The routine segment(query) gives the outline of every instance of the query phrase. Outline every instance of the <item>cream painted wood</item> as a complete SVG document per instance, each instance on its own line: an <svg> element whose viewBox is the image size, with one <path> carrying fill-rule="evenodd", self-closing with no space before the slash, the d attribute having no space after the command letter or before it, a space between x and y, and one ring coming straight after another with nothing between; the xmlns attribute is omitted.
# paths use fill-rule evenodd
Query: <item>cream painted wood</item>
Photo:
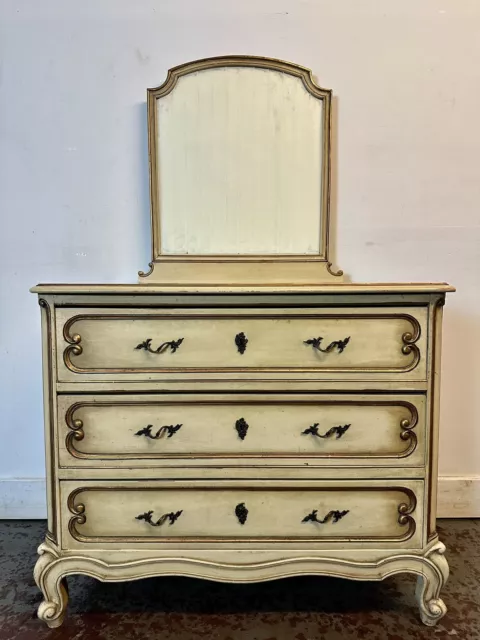
<svg viewBox="0 0 480 640"><path fill-rule="evenodd" d="M119 552L103 549L96 551L90 548L86 554L77 551L66 554L47 542L40 545L34 575L37 585L42 591L44 599L39 608L38 615L50 627L54 628L62 625L68 601L65 578L73 574L82 573L107 582L117 582L157 576L185 576L232 583L250 583L309 574L358 580L382 580L396 574L408 572L417 575L417 588L416 595L422 620L425 624L433 626L446 614L446 606L440 598L440 592L448 578L449 572L445 556L445 547L441 542L433 541L420 552L398 549L368 550L368 556L364 550L325 552L287 550L236 549L234 554L229 550L204 550L191 552L188 557L173 555L171 549L159 548L154 552L141 553L137 550L126 550Z"/></svg>
<svg viewBox="0 0 480 640"><path fill-rule="evenodd" d="M347 289L344 296L336 288L295 294L225 293L161 293L156 286L139 295L134 287L95 288L90 285L80 290L43 289L46 430L48 451L49 529L46 542L41 547L35 577L45 597L38 615L52 627L62 622L67 600L62 578L73 573L86 573L104 580L127 580L149 575L188 575L232 582L261 580L303 574L333 575L357 579L382 579L394 572L409 571L421 576L418 594L421 620L432 625L447 611L438 594L448 576L448 568L435 529L434 505L436 481L440 331L437 315L443 300L443 290L379 288ZM221 373L175 379L171 372L163 378L134 369L130 374L109 379L107 374L77 374L66 369L63 360L65 345L62 332L65 320L81 312L169 315L169 321L201 312L208 315L213 309L242 318L254 311L267 328L279 307L286 316L299 313L294 301L304 299L302 314L317 314L333 308L340 313L412 314L421 325L419 365L408 374L377 374L309 373L271 375L247 370L243 377ZM278 495L297 508L307 494L321 496L317 506L333 506L323 498L334 494L352 498L354 513L362 506L362 526L367 526L374 507L380 531L408 527L391 518L393 508L390 500L410 488L418 502L410 515L415 522L415 533L405 541L355 540L355 535L329 540L298 537L297 529L288 541L268 541L270 516L259 524L257 539L243 535L232 539L229 528L222 542L197 541L198 530L181 538L147 540L146 533L129 542L86 542L73 539L68 527L74 517L79 531L87 527L110 527L110 517L119 522L125 498L123 489L117 493L120 504L88 491L75 499L76 514L67 509L67 500L72 491L86 487L128 487L136 495L188 495L193 508L205 500L204 484L211 484L222 498L240 493ZM393 401L397 399L414 404L418 409L417 448L405 458L371 458L355 461L343 458L313 456L296 449L289 458L279 458L273 447L288 445L293 437L288 416L291 406L285 398L304 399L296 417L303 419L311 396L317 403L319 396L331 398L331 420L348 408L352 427L338 440L321 440L320 446L369 446L369 455L406 444L396 439L399 408L342 406L346 399ZM174 395L185 414L194 406L203 422L202 438L191 440L201 450L187 458L185 440L181 457L114 460L108 455L129 455L120 423L132 429L137 400L158 402L159 395L168 402ZM208 430L215 432L217 421L208 421L201 402L214 402L215 411L230 416L234 398L247 400L242 409L253 407L247 436L241 444L251 443L257 413L268 416L262 435L255 435L264 458L221 451L230 447L228 432L222 429L220 438L209 438L219 448L208 458L209 437L202 439ZM96 402L83 417L84 438L73 443L77 448L93 447L101 456L93 460L74 458L64 447L68 431L64 417L72 403L84 400ZM104 419L102 402L133 399L133 412L120 410ZM283 426L273 439L271 407L283 406L274 422ZM187 420L172 438L150 444L174 446L175 438L186 433ZM373 343L374 354L383 349L385 342L377 332ZM113 320L103 338L118 337ZM347 526L350 513L330 527ZM133 523L150 528L156 536L164 534L140 520ZM250 515L258 512L257 501L251 503ZM338 492L326 491L327 486L342 486ZM66 468L62 463L73 458L74 464ZM423 368L423 377L409 378ZM358 441L343 439L359 433ZM290 506L274 513L291 512ZM85 514L78 506L86 503ZM267 508L278 503L268 500ZM252 395L260 405L252 405ZM64 381L65 371L72 377ZM97 426L89 431L90 421Z"/></svg>
<svg viewBox="0 0 480 640"><path fill-rule="evenodd" d="M300 259L296 256L268 257L224 257L219 268L219 258L184 256L167 256L159 258L150 264L152 271L145 275L143 271L139 272L140 281L145 280L154 283L176 283L175 287L192 288L192 282L198 287L202 286L219 289L231 287L232 283L240 289L247 290L253 288L261 282L266 282L276 287L290 288L298 282L314 286L321 282L332 283L342 279L343 271L333 271L329 262L316 256L305 256Z"/></svg>
<svg viewBox="0 0 480 640"><path fill-rule="evenodd" d="M338 308L323 309L210 309L160 310L138 309L118 310L81 308L57 310L57 344L63 346L58 352L59 381L79 380L79 373L86 379L117 379L134 374L142 379L170 375L227 373L243 377L251 373L267 376L287 374L289 378L306 374L327 378L334 374L338 377L355 375L360 378L404 377L415 380L426 379L425 359L427 308L416 307L400 310L394 307L351 309ZM153 351L165 342L183 340L174 350L166 346L161 353L151 353L137 346L151 338ZM350 340L340 348L333 347L329 353L321 352L304 342L322 336L321 346L324 350L335 341ZM242 332L248 339L245 352L241 354L235 340Z"/></svg>
<svg viewBox="0 0 480 640"><path fill-rule="evenodd" d="M284 303L296 299L300 301L307 299L311 303L313 297L318 304L334 302L339 305L348 303L350 294L355 294L356 307L364 303L366 294L383 294L375 301L385 305L392 300L399 306L405 303L411 304L413 300L420 302L426 301L419 294L431 295L437 293L455 292L455 287L447 283L363 283L347 282L340 284L336 282L313 285L298 284L285 286L259 285L244 287L230 284L226 286L173 285L137 284L39 284L31 288L30 292L44 296L61 295L61 303L78 305L79 301L78 295L81 295L84 303L95 302L100 306L107 306L110 301L117 305L119 301L137 306L139 301L148 303L149 296L155 296L149 303L158 306L159 301L175 302L181 306L194 306L199 303L197 298L191 298L191 294L201 294L201 304L210 303L212 293L217 302L226 301L240 305L241 300L249 301L248 295L256 295L255 300L259 307L271 300L277 303L280 298ZM415 299L409 299L408 294L415 294ZM98 296L107 296L102 300L100 305ZM187 297L171 299L171 295ZM333 293L334 299L328 299ZM120 296L117 300L112 296ZM222 299L217 298L222 293ZM397 294L403 294L400 299Z"/></svg>
<svg viewBox="0 0 480 640"><path fill-rule="evenodd" d="M426 409L430 412L430 422L432 430L429 445L428 455L431 462L427 480L430 522L428 528L430 532L435 531L436 525L438 478L439 432L438 428L440 407L440 379L442 327L444 298L437 297L432 300L429 317L429 332L432 338L432 347L429 352L430 385L429 402Z"/></svg>
<svg viewBox="0 0 480 640"><path fill-rule="evenodd" d="M329 480L341 473L342 479L365 479L369 481L375 479L384 480L384 478L405 480L410 479L425 479L425 467L391 466L344 465L339 467L339 463L329 464L319 464L316 458L302 458L302 465L299 464L298 458L284 458L277 460L277 464L267 463L263 466L259 466L259 460L246 457L233 466L231 458L217 457L214 465L203 458L196 457L185 460L163 460L153 465L146 461L144 465L118 465L114 467L115 480L131 480L133 471L135 480L163 479L168 480L172 478L172 474L180 473L182 479L198 480L199 478L206 479L248 480L259 479L269 482L277 480ZM57 474L59 480L107 480L112 478L112 464L103 458L100 466L92 466L58 467Z"/></svg>
<svg viewBox="0 0 480 640"><path fill-rule="evenodd" d="M54 361L54 351L52 342L53 338L52 331L52 316L53 312L51 307L44 299L39 300L42 313L41 329L42 333L42 374L44 405L45 443L45 462L47 474L47 521L48 531L52 533L52 537L56 542L56 523L57 513L55 513L55 477L54 479L55 469L54 450L56 443L52 427L55 421L56 407L52 388L53 384L52 368L55 366Z"/></svg>
<svg viewBox="0 0 480 640"><path fill-rule="evenodd" d="M322 101L310 94L300 78L267 69L239 67L222 67L192 73L179 78L174 90L156 100L158 193L160 216L161 254L321 254L321 186L323 138L322 125Z"/></svg>
<svg viewBox="0 0 480 640"><path fill-rule="evenodd" d="M170 69L164 84L148 91L149 162L152 222L152 259L148 273L139 272L140 278L155 283L210 284L290 284L326 282L341 279L343 272L334 270L329 259L329 226L331 91L318 86L309 70L294 64L272 59L249 56L227 56L195 61Z"/></svg>
<svg viewBox="0 0 480 640"><path fill-rule="evenodd" d="M406 380L402 377L400 382L390 379L360 378L351 376L347 379L331 375L330 379L317 379L311 374L306 374L302 377L289 378L281 377L266 379L260 374L250 374L248 378L240 380L228 374L212 374L200 379L191 375L184 374L181 380L169 378L165 381L161 379L150 377L143 381L135 382L136 376L126 380L108 381L94 379L66 382L57 382L56 387L57 393L73 394L80 393L116 393L121 385L122 392L135 394L145 392L145 384L148 383L148 391L155 392L162 392L166 389L173 392L192 392L209 393L216 390L220 392L238 392L281 393L286 389L290 392L321 392L338 393L340 386L342 392L375 392L394 393L398 391L408 393L423 393L429 390L428 379L423 381Z"/></svg>
<svg viewBox="0 0 480 640"><path fill-rule="evenodd" d="M257 397L253 395L211 395L206 397L198 394L158 395L78 395L58 396L59 430L59 462L62 467L88 466L132 467L150 465L177 465L180 458L186 464L218 466L218 459L230 466L254 465L265 466L281 464L327 466L344 465L423 466L425 462L425 397L414 395L341 395L321 394L296 396L288 395ZM304 432L313 425L317 425L317 434ZM242 422L246 423L246 433L241 432ZM140 433L150 424L150 431ZM169 432L167 426L179 428Z"/></svg>
<svg viewBox="0 0 480 640"><path fill-rule="evenodd" d="M121 484L107 481L100 483L61 482L63 536L62 544L68 548L76 548L91 544L131 546L146 543L170 542L178 544L183 542L218 543L242 540L268 544L280 541L284 543L308 542L312 544L343 543L396 545L407 542L414 549L421 545L423 481L388 482L314 481L292 483L279 482L269 488L258 482L200 482L186 483L158 482ZM154 524L165 514L171 514L174 519L157 526L136 517L151 511ZM332 517L323 523L303 521L313 511L320 521L339 510L338 521ZM243 507L246 511L246 519L242 524L236 512Z"/></svg>

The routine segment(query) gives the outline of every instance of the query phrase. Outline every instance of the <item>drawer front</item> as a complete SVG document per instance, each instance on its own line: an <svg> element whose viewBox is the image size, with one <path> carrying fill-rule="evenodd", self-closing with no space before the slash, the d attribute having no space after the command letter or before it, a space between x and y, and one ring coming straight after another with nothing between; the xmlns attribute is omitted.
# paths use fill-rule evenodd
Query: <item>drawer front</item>
<svg viewBox="0 0 480 640"><path fill-rule="evenodd" d="M222 309L157 310L57 309L58 378L62 381L87 380L136 379L139 375L148 380L186 377L195 378L215 375L220 378L271 377L309 377L328 379L345 376L425 379L426 308L405 308L327 309L277 309L273 310L239 309L234 311Z"/></svg>
<svg viewBox="0 0 480 640"><path fill-rule="evenodd" d="M280 541L331 542L364 542L387 544L418 543L420 538L423 488L423 481L381 481L295 482L275 482L266 488L265 483L201 482L192 483L168 482L131 483L62 482L62 503L64 511L64 526L68 533L68 544L103 544L107 543L138 544L152 542Z"/></svg>
<svg viewBox="0 0 480 640"><path fill-rule="evenodd" d="M314 465L397 466L423 466L425 451L425 398L421 395L400 395L322 394L264 396L224 394L213 395L183 394L157 394L141 396L59 396L58 403L60 442L60 464L64 467L96 467L188 465L194 466L217 465L273 465L302 466L307 462Z"/></svg>

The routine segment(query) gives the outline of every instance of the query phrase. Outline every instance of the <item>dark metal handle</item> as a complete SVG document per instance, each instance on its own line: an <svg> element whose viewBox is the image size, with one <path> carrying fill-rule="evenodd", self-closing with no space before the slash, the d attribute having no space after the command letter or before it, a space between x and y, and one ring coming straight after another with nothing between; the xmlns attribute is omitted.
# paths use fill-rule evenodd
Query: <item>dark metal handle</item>
<svg viewBox="0 0 480 640"><path fill-rule="evenodd" d="M135 433L136 436L141 436L143 435L151 439L158 439L168 432L168 438L171 438L182 426L182 424L178 424L176 425L166 425L159 428L154 436L151 432L152 427L153 429L153 425L148 425L144 428Z"/></svg>
<svg viewBox="0 0 480 640"><path fill-rule="evenodd" d="M144 341L136 346L134 350L140 350L144 349L149 352L156 354L160 354L164 352L170 347L172 353L175 353L180 346L184 340L184 338L180 338L176 340L168 341L161 344L156 350L151 347L152 338L149 338Z"/></svg>
<svg viewBox="0 0 480 640"><path fill-rule="evenodd" d="M175 522L183 512L183 510L167 513L162 515L157 521L153 521L152 517L153 511L152 510L139 515L134 519L141 520L145 520L145 522L155 527L163 525L168 519L170 525L173 525Z"/></svg>
<svg viewBox="0 0 480 640"><path fill-rule="evenodd" d="M240 332L242 333L238 333L235 337L235 343L237 347L238 353L242 354L246 351L248 340L248 339L245 334L246 333Z"/></svg>
<svg viewBox="0 0 480 640"><path fill-rule="evenodd" d="M239 503L235 508L235 514L238 519L240 524L244 525L247 519L248 514L248 510L245 505L245 503Z"/></svg>
<svg viewBox="0 0 480 640"><path fill-rule="evenodd" d="M312 512L303 518L302 522L313 522L321 524L324 524L331 520L334 523L338 522L342 518L349 513L349 510L340 511L338 510L332 510L322 519L318 519L317 515L318 511L314 509Z"/></svg>
<svg viewBox="0 0 480 640"><path fill-rule="evenodd" d="M322 348L321 343L324 337L319 337L306 340L303 344L311 345L315 349L324 353L329 353L336 348L338 351L338 353L342 353L348 344L350 340L350 336L342 340L332 341L326 348Z"/></svg>
<svg viewBox="0 0 480 640"><path fill-rule="evenodd" d="M249 428L249 424L245 421L243 417L239 419L238 419L235 424L235 429L236 429L241 440L244 440L246 435Z"/></svg>
<svg viewBox="0 0 480 640"><path fill-rule="evenodd" d="M342 426L336 426L332 427L323 435L318 432L319 423L315 423L303 431L302 430L302 435L306 435L310 434L320 438L326 438L330 437L336 433L336 439L341 438L346 431L350 428L351 424L346 424Z"/></svg>

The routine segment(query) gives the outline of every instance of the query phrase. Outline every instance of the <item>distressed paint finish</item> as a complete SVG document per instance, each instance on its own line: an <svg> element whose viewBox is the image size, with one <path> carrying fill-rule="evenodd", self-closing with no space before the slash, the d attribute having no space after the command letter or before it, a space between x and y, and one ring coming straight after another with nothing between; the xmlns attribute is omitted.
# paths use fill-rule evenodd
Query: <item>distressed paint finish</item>
<svg viewBox="0 0 480 640"><path fill-rule="evenodd" d="M432 315L449 287L429 285L404 289L345 286L346 290L303 291L300 300L290 293L249 292L247 305L239 292L172 293L146 285L142 296L122 286L62 290L36 288L52 307L52 324L44 338L44 348L51 353L51 380L57 379L54 420L46 423L53 463L49 480L56 503L50 507L58 522L59 544L41 544L35 576L45 598L38 615L52 627L62 624L67 600L63 577L82 572L106 581L129 580L158 575L185 575L229 582L247 582L310 574L365 580L380 580L399 571L419 575L417 594L422 621L430 625L438 621L447 610L439 594L449 575L443 547L433 530L436 478L440 330ZM378 447L393 446L391 421L387 437L371 412L368 425L379 432L361 464L301 454L284 421L278 441L287 457L275 460L275 447L268 447L276 424L275 415L292 397L309 399L313 395L331 402L336 416L352 399L377 401L412 402L417 411L415 465L410 463L409 456L386 458L378 465ZM129 398L133 407L159 397L166 400L168 391L180 391L198 405L198 424L208 435L221 428L221 415L201 419L202 399L217 402L228 392L241 401L241 393L258 401L272 401L274 410L263 414L266 426L264 445L257 439L258 454L243 458L238 449L227 451L208 446L209 440L183 440L187 422L168 415L169 422L183 425L167 442L178 443L177 457L134 460L134 464L114 459L125 446L121 402ZM176 351L157 354L134 348L148 338L156 338L156 322L178 322L181 316L191 329L189 351L185 350L188 336L177 331L152 342L154 350L162 341L185 339ZM321 520L331 511L350 511L336 523L306 525L326 528L318 538L304 537L303 526L282 518L297 509L300 520L316 509ZM72 451L91 446L88 435L91 419L107 399L118 409L98 429L97 457L75 458ZM161 376L138 365L138 358L167 358L171 361L179 355L178 374L167 366ZM304 340L324 334L326 343L351 337L345 348L317 354ZM151 510L153 520L184 509L183 513L164 532L135 517ZM199 325L213 314L229 329L225 334L216 330L199 340ZM398 434L410 439L411 417L396 415ZM363 436L344 450L346 457L368 443L368 426L363 421ZM235 505L244 503L249 511L246 523L240 527L234 516ZM247 351L239 355L234 338L242 329L248 337ZM361 408L350 405L347 423L362 425ZM69 412L72 406L90 401L90 414ZM203 371L190 375L189 366L204 361ZM247 362L234 373L225 373L235 362ZM274 341L268 333L277 319L279 328ZM254 429L255 414L246 414L251 423L245 442ZM209 501L206 486L216 487L215 499ZM142 319L142 335L133 331L135 321ZM216 462L206 465L194 452L200 453ZM222 344L231 332L231 353ZM154 422L139 424L130 436ZM288 344L298 343L302 356ZM72 367L75 358L86 367ZM186 503L177 504L183 490ZM297 329L304 322L309 334ZM319 358L316 369L312 367L312 358ZM315 501L306 500L318 490ZM163 438L148 444L164 444Z"/></svg>

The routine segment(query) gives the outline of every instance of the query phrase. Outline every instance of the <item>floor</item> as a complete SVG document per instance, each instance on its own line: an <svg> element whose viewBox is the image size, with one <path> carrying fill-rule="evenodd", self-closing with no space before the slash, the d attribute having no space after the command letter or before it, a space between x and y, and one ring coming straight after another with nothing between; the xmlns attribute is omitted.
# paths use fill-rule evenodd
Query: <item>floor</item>
<svg viewBox="0 0 480 640"><path fill-rule="evenodd" d="M67 618L62 628L51 630L36 618L35 611L40 601L40 595L32 579L32 570L36 557L36 547L44 535L44 521L0 521L0 640L132 640L136 639L189 640L346 640L355 639L378 640L439 639L480 640L480 520L442 520L437 528L447 547L451 576L442 594L449 611L434 629L420 624L414 596L414 577L402 574L379 583L366 583L314 577L297 578L250 585L228 585L184 578L160 578L128 583L105 584L84 576L69 577L70 602Z"/></svg>

